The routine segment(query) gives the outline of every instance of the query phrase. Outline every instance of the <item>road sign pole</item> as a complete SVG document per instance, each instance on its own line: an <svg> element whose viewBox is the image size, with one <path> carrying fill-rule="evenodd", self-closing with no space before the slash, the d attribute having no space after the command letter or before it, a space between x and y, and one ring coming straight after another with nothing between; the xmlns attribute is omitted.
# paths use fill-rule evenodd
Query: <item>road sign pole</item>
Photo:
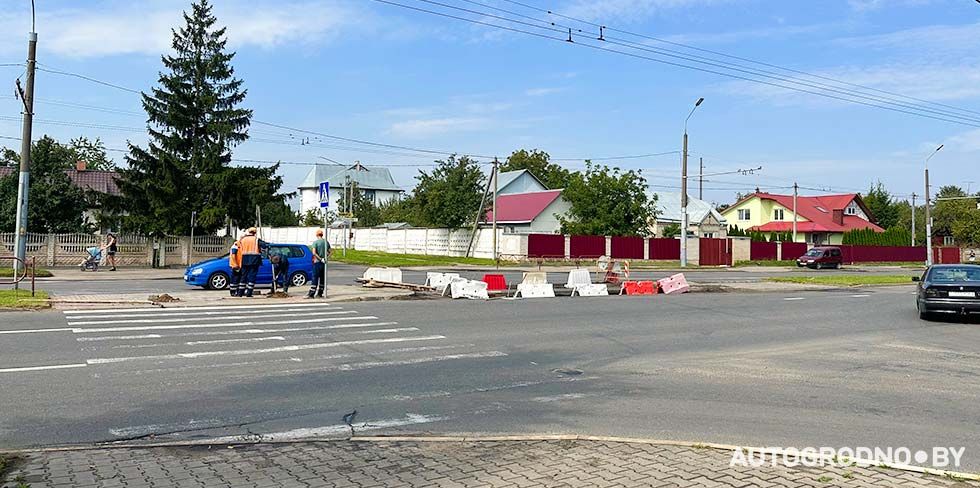
<svg viewBox="0 0 980 488"><path fill-rule="evenodd" d="M320 205L323 212L324 234L324 239L327 243L327 247L329 247L329 224L328 220L329 202L329 192L330 188L329 181L320 182L319 191L319 195ZM326 255L321 257L324 269L322 279L323 280L322 284L324 292L324 297L328 296L328 278L328 263L329 251Z"/></svg>

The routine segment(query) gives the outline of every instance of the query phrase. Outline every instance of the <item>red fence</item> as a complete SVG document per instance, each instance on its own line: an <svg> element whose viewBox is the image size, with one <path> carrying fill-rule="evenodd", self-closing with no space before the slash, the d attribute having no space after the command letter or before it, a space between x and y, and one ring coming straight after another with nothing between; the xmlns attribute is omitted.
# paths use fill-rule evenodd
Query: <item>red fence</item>
<svg viewBox="0 0 980 488"><path fill-rule="evenodd" d="M754 241L750 243L750 260L776 260L778 255L777 250L778 243L774 242L756 242Z"/></svg>
<svg viewBox="0 0 980 488"><path fill-rule="evenodd" d="M597 258L606 254L605 244L606 240L604 236L573 236L570 237L570 253L569 257L574 259L581 258Z"/></svg>
<svg viewBox="0 0 980 488"><path fill-rule="evenodd" d="M611 237L611 257L615 259L644 259L644 239L641 237Z"/></svg>
<svg viewBox="0 0 980 488"><path fill-rule="evenodd" d="M654 260L680 260L680 240L672 238L651 238L649 241L649 259Z"/></svg>
<svg viewBox="0 0 980 488"><path fill-rule="evenodd" d="M781 256L782 260L794 260L803 255L807 252L808 248L807 243L787 242L781 242L782 249Z"/></svg>
<svg viewBox="0 0 980 488"><path fill-rule="evenodd" d="M707 238L699 238L699 264L703 266L726 265L732 265L731 239Z"/></svg>
<svg viewBox="0 0 980 488"><path fill-rule="evenodd" d="M961 261L961 250L957 247L937 247L933 249L934 262L938 264L959 264Z"/></svg>
<svg viewBox="0 0 980 488"><path fill-rule="evenodd" d="M528 258L563 258L565 255L565 236L561 235L547 234L530 234L528 237Z"/></svg>
<svg viewBox="0 0 980 488"><path fill-rule="evenodd" d="M844 263L851 263L874 262L906 262L925 261L926 257L926 247L893 246L874 246L842 245L841 247Z"/></svg>

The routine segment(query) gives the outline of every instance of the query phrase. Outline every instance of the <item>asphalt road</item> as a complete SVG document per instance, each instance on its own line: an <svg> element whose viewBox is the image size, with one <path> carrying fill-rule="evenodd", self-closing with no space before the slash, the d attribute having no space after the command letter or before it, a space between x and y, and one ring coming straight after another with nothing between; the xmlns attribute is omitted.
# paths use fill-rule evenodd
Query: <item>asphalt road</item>
<svg viewBox="0 0 980 488"><path fill-rule="evenodd" d="M976 415L980 386L980 324L918 321L909 286L852 292L814 292L789 295L720 293L643 297L573 298L482 302L437 300L288 305L261 308L248 302L238 308L16 313L3 314L0 336L0 447L15 447L137 439L176 440L230 436L237 439L286 438L350 433L341 417L355 410L354 430L367 433L581 433L775 446L966 447L964 470L980 469L980 416Z"/></svg>
<svg viewBox="0 0 980 488"><path fill-rule="evenodd" d="M152 271L157 275L170 277L166 279L123 279L106 271L88 274L85 280L57 278L58 270L54 270L56 277L39 279L37 286L57 295L85 295L135 293L157 294L164 293L188 293L199 289L185 286L182 280L182 269L169 272ZM747 268L738 268L722 270L689 270L684 273L690 281L701 283L757 282L771 276L806 276L836 274L904 274L911 276L921 274L921 270L892 267L879 267L859 268L847 267L841 270L766 270ZM362 275L366 266L331 264L328 278L331 283L349 284ZM522 271L506 268L499 269L473 270L444 269L434 271L455 272L469 279L481 279L485 273L502 273L509 283L518 283L522 278ZM636 270L630 276L634 279L659 279L678 272L669 270ZM405 269L402 274L405 282L423 284L426 280L426 271ZM564 283L568 272L554 272L545 267L543 271L548 271L549 282Z"/></svg>

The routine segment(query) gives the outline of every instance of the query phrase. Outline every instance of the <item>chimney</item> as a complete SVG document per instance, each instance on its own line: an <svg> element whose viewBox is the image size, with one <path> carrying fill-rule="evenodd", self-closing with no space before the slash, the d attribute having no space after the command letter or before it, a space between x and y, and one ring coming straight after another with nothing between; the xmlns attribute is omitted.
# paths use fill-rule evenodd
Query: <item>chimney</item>
<svg viewBox="0 0 980 488"><path fill-rule="evenodd" d="M832 218L833 222L839 225L843 225L844 215L844 210L842 209L837 209L833 210L833 216Z"/></svg>
<svg viewBox="0 0 980 488"><path fill-rule="evenodd" d="M76 161L76 171L81 172L86 171L87 165L87 163L83 160L80 160Z"/></svg>

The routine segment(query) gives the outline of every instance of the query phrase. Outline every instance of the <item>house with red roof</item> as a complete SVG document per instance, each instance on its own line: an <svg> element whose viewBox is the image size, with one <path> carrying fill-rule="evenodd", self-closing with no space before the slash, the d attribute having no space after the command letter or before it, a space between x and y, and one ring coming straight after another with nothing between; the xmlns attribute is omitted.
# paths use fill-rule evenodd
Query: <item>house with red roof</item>
<svg viewBox="0 0 980 488"><path fill-rule="evenodd" d="M795 205L796 215L797 242L804 242L814 245L841 244L844 232L857 229L871 229L877 232L885 231L874 223L874 217L858 193L811 196L797 196ZM757 192L743 198L722 212L728 224L737 226L741 229L768 233L785 232L792 232L794 219L794 197L790 195L781 195L764 192Z"/></svg>
<svg viewBox="0 0 980 488"><path fill-rule="evenodd" d="M496 218L497 226L508 233L524 234L535 233L555 234L560 233L561 224L557 216L566 214L570 208L570 204L561 197L562 190L545 190L518 193L498 194L496 206ZM484 225L489 225L495 219L493 210L486 212Z"/></svg>

